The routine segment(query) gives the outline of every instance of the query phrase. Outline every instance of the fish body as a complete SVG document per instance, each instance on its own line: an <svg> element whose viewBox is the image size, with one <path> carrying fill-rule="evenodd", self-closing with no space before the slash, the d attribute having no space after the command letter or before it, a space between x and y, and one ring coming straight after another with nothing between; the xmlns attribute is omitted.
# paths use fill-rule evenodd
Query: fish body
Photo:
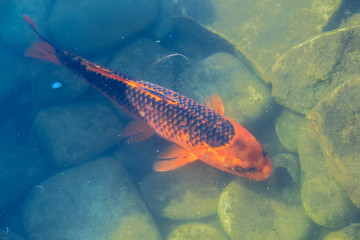
<svg viewBox="0 0 360 240"><path fill-rule="evenodd" d="M136 120L128 125L123 134L131 142L139 141L147 138L155 133L159 136L176 144L159 156L162 161L155 162L154 169L158 171L167 171L175 169L198 159L212 166L227 172L256 180L263 180L271 176L272 168L270 161L263 151L261 144L243 127L231 119L224 116L220 97L215 96L207 100L207 104L202 104L176 92L152 83L131 78L102 67L83 58L55 47L46 40L38 31L34 23L27 15L23 17L39 37L40 41L29 48L25 54L27 56L49 61L65 66L116 103L125 111Z"/></svg>

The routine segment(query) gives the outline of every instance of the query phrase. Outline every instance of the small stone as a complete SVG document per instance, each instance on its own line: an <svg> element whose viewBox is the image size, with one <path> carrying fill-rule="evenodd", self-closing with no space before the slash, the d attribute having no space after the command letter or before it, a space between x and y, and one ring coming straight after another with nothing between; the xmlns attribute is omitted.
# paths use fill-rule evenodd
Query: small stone
<svg viewBox="0 0 360 240"><path fill-rule="evenodd" d="M151 25L155 21L159 8L158 0L143 0L121 1L112 0L108 1L82 0L74 1L68 0L55 1L50 13L49 22L49 27L55 40L62 47L68 51L76 53L85 56L102 53L109 50L118 44L127 40Z"/></svg>
<svg viewBox="0 0 360 240"><path fill-rule="evenodd" d="M330 233L329 234L325 236L323 240L356 240L360 239L360 224L358 223L352 223L354 224L350 224L342 229L338 231Z"/></svg>
<svg viewBox="0 0 360 240"><path fill-rule="evenodd" d="M318 104L307 116L311 136L319 142L326 160L326 166L331 174L342 187L356 206L360 208L360 190L359 186L360 180L360 161L358 161L360 153L359 143L360 141L360 96L359 92L360 86L360 79L353 79L352 81L348 81L339 87L330 95Z"/></svg>
<svg viewBox="0 0 360 240"><path fill-rule="evenodd" d="M219 95L222 99L225 109L225 115L233 119L248 128L255 128L260 126L272 117L274 110L274 103L270 95L269 89L260 81L256 77L245 65L232 55L225 53L218 53L206 58L195 65L186 72L177 83L177 90L187 96L196 99L203 100L213 94Z"/></svg>
<svg viewBox="0 0 360 240"><path fill-rule="evenodd" d="M37 114L34 122L34 126L40 141L44 145L51 155L54 162L57 166L65 167L87 161L101 153L105 150L117 144L120 139L120 135L123 128L123 123L119 119L115 110L108 106L97 103L77 103L75 104L47 108Z"/></svg>
<svg viewBox="0 0 360 240"><path fill-rule="evenodd" d="M163 217L176 220L195 219L199 219L216 214L217 203L220 195L222 186L226 183L226 179L223 179L224 173L204 164L200 163L189 164L185 166L169 172L154 172L145 177L141 182L140 187L140 191L149 208L158 215Z"/></svg>
<svg viewBox="0 0 360 240"><path fill-rule="evenodd" d="M170 235L167 239L170 240L206 240L210 239L217 240L226 240L227 238L223 233L214 227L209 226L205 224L195 222L191 223L183 224L172 231Z"/></svg>
<svg viewBox="0 0 360 240"><path fill-rule="evenodd" d="M296 153L297 151L297 137L299 133L305 126L305 117L285 109L280 115L276 122L275 128L276 130L277 135L279 139L282 144L288 151Z"/></svg>
<svg viewBox="0 0 360 240"><path fill-rule="evenodd" d="M305 210L309 217L317 224L329 228L337 228L345 226L351 222L356 216L357 210L339 184L335 181L329 181L329 178L325 177L320 177L307 180L302 183L301 194L302 202Z"/></svg>
<svg viewBox="0 0 360 240"><path fill-rule="evenodd" d="M355 26L344 29L340 29L325 33L309 40L296 46L279 58L273 68L275 79L272 83L272 94L277 102L295 112L306 114L313 108L323 99L328 96L340 85L352 77L357 77L360 72L359 68L353 63L360 61L360 57L358 53L360 50L360 26Z"/></svg>
<svg viewBox="0 0 360 240"><path fill-rule="evenodd" d="M130 178L119 162L111 158L99 158L78 166L68 169L53 176L34 187L28 196L24 207L23 220L26 231L31 239L59 239L78 240L107 239L111 240L130 239L134 240L147 239L156 240L160 239L160 235L151 216L136 190Z"/></svg>
<svg viewBox="0 0 360 240"><path fill-rule="evenodd" d="M20 200L23 195L34 185L41 181L47 176L48 166L39 154L35 150L22 147L2 144L0 148L0 216Z"/></svg>
<svg viewBox="0 0 360 240"><path fill-rule="evenodd" d="M312 229L311 222L306 215L302 206L292 204L288 205L265 196L261 194L256 193L242 185L238 178L228 185L219 198L218 211L219 217L225 231L232 240L261 240L265 239L269 240L288 239L307 239Z"/></svg>

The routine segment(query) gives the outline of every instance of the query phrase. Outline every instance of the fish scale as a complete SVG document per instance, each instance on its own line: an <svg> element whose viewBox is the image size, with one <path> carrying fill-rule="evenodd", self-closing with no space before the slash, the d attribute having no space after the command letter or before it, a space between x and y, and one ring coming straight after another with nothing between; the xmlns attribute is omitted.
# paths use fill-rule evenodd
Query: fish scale
<svg viewBox="0 0 360 240"><path fill-rule="evenodd" d="M159 135L172 141L179 143L185 140L185 144L190 147L206 144L212 147L224 146L230 141L234 134L234 129L231 123L220 115L206 106L198 103L193 100L168 89L162 87L145 81L130 80L138 83L143 89L126 88L125 92L130 104L137 109L138 117L144 118L149 125L153 127ZM147 90L156 91L170 98L178 100L178 105L165 100L155 100L153 96L147 92ZM143 117L139 112L145 112Z"/></svg>

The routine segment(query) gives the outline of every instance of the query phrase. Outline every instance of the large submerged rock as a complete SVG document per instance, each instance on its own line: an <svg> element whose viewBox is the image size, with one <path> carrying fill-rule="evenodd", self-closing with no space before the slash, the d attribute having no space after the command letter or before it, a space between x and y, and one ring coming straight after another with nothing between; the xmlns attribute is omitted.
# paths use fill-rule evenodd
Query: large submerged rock
<svg viewBox="0 0 360 240"><path fill-rule="evenodd" d="M17 203L21 198L31 187L44 179L47 175L48 167L44 160L32 149L3 144L0 148L0 216L10 207Z"/></svg>
<svg viewBox="0 0 360 240"><path fill-rule="evenodd" d="M137 240L144 239L159 240L160 236L153 220L131 181L130 177L118 162L111 158L100 158L95 160L59 173L34 187L28 196L24 208L23 219L25 228L30 238L35 240L46 239L91 240L103 239L112 240L128 239Z"/></svg>
<svg viewBox="0 0 360 240"><path fill-rule="evenodd" d="M350 78L359 74L360 69L357 63L360 61L360 26L350 27L352 28L341 29L325 33L298 45L279 58L273 68L275 78L273 82L272 94L277 102L296 112L306 114L323 99L331 94L335 88L343 83Z"/></svg>
<svg viewBox="0 0 360 240"><path fill-rule="evenodd" d="M333 93L317 105L308 115L309 123L311 131L312 137L319 141L324 153L329 172L340 184L345 190L354 204L360 208L360 160L359 162L360 150L359 146L360 138L360 96L359 92L360 86L360 79L347 81L336 89Z"/></svg>
<svg viewBox="0 0 360 240"><path fill-rule="evenodd" d="M187 165L173 171L158 173L154 172L145 177L141 182L140 186L140 190L145 201L151 210L158 215L166 218L178 220L193 219L198 219L217 214L216 213L218 199L221 193L221 187L225 184L224 173L212 167L204 165L204 163L198 162L196 163Z"/></svg>
<svg viewBox="0 0 360 240"><path fill-rule="evenodd" d="M288 205L254 192L242 185L238 178L228 185L221 195L218 206L218 211L219 217L224 229L232 240L259 240L266 239L270 240L287 239L305 239L312 230L311 223L301 205Z"/></svg>
<svg viewBox="0 0 360 240"><path fill-rule="evenodd" d="M143 30L154 22L158 12L159 5L157 0L141 0L123 1L109 0L111 1L81 0L76 1L68 0L55 1L50 13L49 22L49 28L54 38L61 46L69 51L79 53L83 55L98 54L106 51Z"/></svg>
<svg viewBox="0 0 360 240"><path fill-rule="evenodd" d="M207 21L203 22L207 27L223 36L233 43L243 56L252 61L259 72L271 73L271 67L275 62L277 58L295 46L310 38L319 34L328 23L330 19L340 6L342 0L306 0L300 2L296 0L254 0L250 1L244 0L231 1L215 0L210 1L213 8L215 18L212 22ZM267 81L266 76L261 76Z"/></svg>
<svg viewBox="0 0 360 240"><path fill-rule="evenodd" d="M47 108L37 114L34 122L34 126L41 142L51 154L52 158L56 165L64 167L76 164L89 160L109 148L115 145L119 140L123 125L118 116L115 110L108 106L97 103L77 103L77 104L54 107Z"/></svg>
<svg viewBox="0 0 360 240"><path fill-rule="evenodd" d="M271 118L274 111L274 103L269 90L244 64L235 57L226 53L217 53L202 60L187 71L177 83L177 89L182 93L188 96L196 99L203 100L213 94L217 94L222 98L225 109L225 115L230 117L247 127L253 128L257 127Z"/></svg>

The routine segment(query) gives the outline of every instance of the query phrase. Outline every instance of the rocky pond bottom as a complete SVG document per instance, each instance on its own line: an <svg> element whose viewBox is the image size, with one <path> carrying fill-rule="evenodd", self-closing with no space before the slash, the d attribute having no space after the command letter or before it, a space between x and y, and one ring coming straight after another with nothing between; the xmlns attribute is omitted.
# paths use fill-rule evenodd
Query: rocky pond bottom
<svg viewBox="0 0 360 240"><path fill-rule="evenodd" d="M118 240L123 239L148 240L351 240L360 239L360 39L360 7L356 1L326 0L270 0L234 1L212 0L193 1L139 0L126 1L62 0L0 1L0 240ZM228 174L201 162L195 162L170 172L155 172L152 167L158 155L171 144L156 136L141 142L129 144L122 137L122 132L131 120L122 110L65 68L25 57L22 53L37 40L22 18L22 14L30 14L43 34L60 47L127 75L167 87L202 102L213 93L222 97L226 115L243 125L261 142L273 165L273 173L267 180L258 182Z"/></svg>

